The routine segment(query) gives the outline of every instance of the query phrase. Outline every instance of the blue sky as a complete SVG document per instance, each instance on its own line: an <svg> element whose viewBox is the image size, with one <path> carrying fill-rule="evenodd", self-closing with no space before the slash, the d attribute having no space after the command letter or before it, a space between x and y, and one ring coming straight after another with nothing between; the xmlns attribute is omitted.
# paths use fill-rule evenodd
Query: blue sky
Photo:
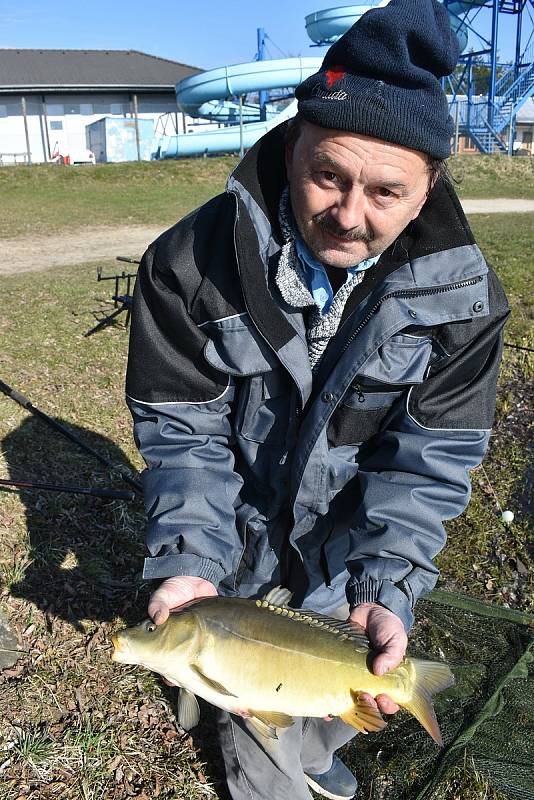
<svg viewBox="0 0 534 800"><path fill-rule="evenodd" d="M248 0L173 0L128 0L94 0L82 3L71 0L0 0L0 48L39 48L135 49L204 68L209 68L251 60L256 52L256 28L264 27L273 43L269 42L270 57L281 56L277 46L287 56L303 55L318 56L325 52L325 48L311 48L304 24L306 14L328 7L350 5L346 0L265 0L259 3ZM500 42L500 52L510 57L514 50L513 17L500 15L502 35ZM483 10L477 24L481 30L488 30L489 12Z"/></svg>

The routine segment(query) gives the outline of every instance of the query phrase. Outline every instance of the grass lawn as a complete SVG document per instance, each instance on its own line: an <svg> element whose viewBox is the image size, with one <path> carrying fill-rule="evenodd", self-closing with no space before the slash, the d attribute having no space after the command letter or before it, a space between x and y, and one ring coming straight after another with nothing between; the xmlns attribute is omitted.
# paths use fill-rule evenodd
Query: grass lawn
<svg viewBox="0 0 534 800"><path fill-rule="evenodd" d="M226 177L238 160L233 156L150 162L100 165L96 167L60 167L53 165L7 167L0 169L0 189L3 211L0 217L0 237L11 237L26 234L44 234L99 225L161 224L162 228L173 223L187 212L224 188ZM450 159L450 169L461 197L470 198L496 197L534 198L534 159L480 156L469 155Z"/></svg>
<svg viewBox="0 0 534 800"><path fill-rule="evenodd" d="M166 798L225 798L223 780L205 710L202 725L189 736L178 727L173 713L174 693L149 672L110 663L109 635L115 628L144 618L150 586L141 580L144 515L140 504L26 490L0 493L0 606L11 622L24 655L14 667L0 674L0 797L4 800L112 800ZM46 272L5 277L2 286L0 378L27 395L36 406L64 422L114 463L136 471L142 466L131 437L130 419L123 398L128 332L118 324L85 339L84 334L94 323L93 312L109 308L109 284L95 283L95 262ZM443 587L462 589L480 598L534 612L534 579L528 552L531 507L525 481L529 461L528 426L532 418L532 358L524 351L505 348L496 424L488 458L473 476L473 499L466 514L449 525L450 541L440 560ZM95 223L162 221L160 215L178 216L222 187L231 159L202 160L78 170L47 168L0 170L0 189L8 207L0 222L4 235L34 231L63 226L66 217L78 226L88 214ZM123 486L117 469L107 470L0 393L0 476L85 486ZM482 249L500 275L514 308L505 339L512 344L534 347L531 283L534 266L534 228L530 214L514 216L490 215L471 218ZM499 800L481 779L471 795L465 787L449 798ZM515 523L506 528L500 519L497 503L516 512ZM115 262L103 263L107 273L115 269Z"/></svg>

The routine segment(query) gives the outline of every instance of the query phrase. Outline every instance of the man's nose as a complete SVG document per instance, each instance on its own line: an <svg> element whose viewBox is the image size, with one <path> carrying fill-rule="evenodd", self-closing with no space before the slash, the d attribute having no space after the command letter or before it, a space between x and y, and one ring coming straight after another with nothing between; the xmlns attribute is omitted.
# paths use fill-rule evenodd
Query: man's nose
<svg viewBox="0 0 534 800"><path fill-rule="evenodd" d="M361 187L355 187L341 195L336 205L331 211L331 215L335 220L340 228L346 230L350 230L354 228L365 226L365 193Z"/></svg>

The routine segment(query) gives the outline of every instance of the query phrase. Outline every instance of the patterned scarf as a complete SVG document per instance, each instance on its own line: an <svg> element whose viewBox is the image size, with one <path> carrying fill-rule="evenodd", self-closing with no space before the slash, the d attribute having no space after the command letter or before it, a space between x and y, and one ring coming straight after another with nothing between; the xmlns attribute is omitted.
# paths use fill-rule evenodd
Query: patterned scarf
<svg viewBox="0 0 534 800"><path fill-rule="evenodd" d="M328 311L323 315L316 304L309 288L306 275L296 251L293 216L290 203L289 190L287 186L281 197L279 209L279 220L284 239L275 279L278 288L284 300L293 307L298 308L313 307L308 317L307 339L309 360L313 372L315 373L329 341L337 331L347 299L356 285L362 282L366 271L358 272L353 275L348 274L349 279L339 288Z"/></svg>

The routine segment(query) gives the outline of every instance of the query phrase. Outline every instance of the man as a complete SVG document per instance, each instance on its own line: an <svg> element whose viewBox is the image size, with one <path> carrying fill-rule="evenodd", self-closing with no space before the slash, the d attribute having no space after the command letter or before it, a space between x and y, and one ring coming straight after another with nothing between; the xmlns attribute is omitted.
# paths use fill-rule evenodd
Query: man
<svg viewBox="0 0 534 800"><path fill-rule="evenodd" d="M335 615L344 614L365 627L375 650L373 670L378 674L395 667L404 656L415 600L434 586L438 572L432 560L446 542L442 521L460 514L470 498L468 471L481 462L492 424L502 328L509 310L501 289L475 243L452 187L441 176L443 159L449 154L452 127L439 79L453 70L459 51L444 8L434 0L392 0L387 7L370 11L328 51L321 70L298 87L299 114L294 124L273 129L248 153L229 179L226 191L164 233L146 252L137 281L127 382L136 440L147 463L144 486L148 518L146 578L165 579L151 597L148 613L161 624L171 609L200 596L217 595L259 596L280 583L293 591L293 604ZM220 729L229 787L234 800L302 800L309 797L308 784L327 798L350 798L358 787L350 771L332 754L354 734L342 721L298 720L273 743L258 735L245 720L222 713ZM366 698L386 714L398 710L389 697Z"/></svg>

